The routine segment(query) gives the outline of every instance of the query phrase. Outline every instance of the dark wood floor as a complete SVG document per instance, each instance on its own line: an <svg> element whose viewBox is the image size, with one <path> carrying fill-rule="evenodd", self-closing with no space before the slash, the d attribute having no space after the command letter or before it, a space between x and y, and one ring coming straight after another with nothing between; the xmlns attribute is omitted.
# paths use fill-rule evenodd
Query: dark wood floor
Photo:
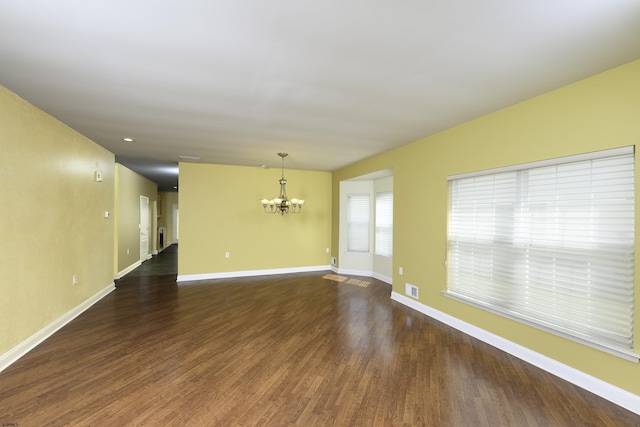
<svg viewBox="0 0 640 427"><path fill-rule="evenodd" d="M21 426L121 426L138 425L161 426L327 426L638 426L640 417L390 300L390 286L372 279L368 287L325 279L323 273L304 274L207 281L176 286L175 275L127 277L117 282L116 290L0 374L0 423L15 423Z"/></svg>
<svg viewBox="0 0 640 427"><path fill-rule="evenodd" d="M173 244L168 246L158 254L147 260L132 271L126 274L127 278L143 276L152 276L173 274L177 275L178 269L178 244Z"/></svg>

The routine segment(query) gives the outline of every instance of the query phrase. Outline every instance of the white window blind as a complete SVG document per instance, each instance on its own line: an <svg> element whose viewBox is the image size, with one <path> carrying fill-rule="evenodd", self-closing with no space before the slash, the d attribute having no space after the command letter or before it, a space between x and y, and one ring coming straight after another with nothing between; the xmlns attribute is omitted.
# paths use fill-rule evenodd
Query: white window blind
<svg viewBox="0 0 640 427"><path fill-rule="evenodd" d="M370 194L347 194L348 203L347 208L347 250L351 252L369 252L370 248Z"/></svg>
<svg viewBox="0 0 640 427"><path fill-rule="evenodd" d="M633 348L634 276L634 198L634 160L633 147L596 153L587 157L566 158L496 171L483 172L473 176L450 177L450 208L448 230L448 293L491 310L604 347L630 352Z"/></svg>
<svg viewBox="0 0 640 427"><path fill-rule="evenodd" d="M392 255L393 238L392 234L393 230L393 192L378 192L376 196L375 225L376 223L375 242L375 254L380 256L391 257Z"/></svg>

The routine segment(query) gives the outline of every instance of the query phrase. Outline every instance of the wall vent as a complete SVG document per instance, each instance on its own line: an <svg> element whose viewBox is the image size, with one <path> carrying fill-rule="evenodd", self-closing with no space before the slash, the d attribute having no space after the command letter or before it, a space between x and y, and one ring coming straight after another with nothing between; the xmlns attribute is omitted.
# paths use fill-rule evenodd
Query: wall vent
<svg viewBox="0 0 640 427"><path fill-rule="evenodd" d="M407 283L405 283L405 294L413 298L418 299L418 287L415 286Z"/></svg>

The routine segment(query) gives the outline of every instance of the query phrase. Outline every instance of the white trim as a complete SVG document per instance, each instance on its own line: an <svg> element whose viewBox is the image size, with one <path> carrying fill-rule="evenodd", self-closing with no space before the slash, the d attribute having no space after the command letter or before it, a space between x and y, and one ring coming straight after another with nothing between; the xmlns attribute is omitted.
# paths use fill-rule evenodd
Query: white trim
<svg viewBox="0 0 640 427"><path fill-rule="evenodd" d="M384 282L388 284L392 285L392 278L378 273L367 270L342 269L332 266L331 266L331 270L337 274L341 274L357 276L371 277Z"/></svg>
<svg viewBox="0 0 640 427"><path fill-rule="evenodd" d="M143 264L142 263L139 259L138 261L121 271L117 273L115 279L119 279L121 278L132 271Z"/></svg>
<svg viewBox="0 0 640 427"><path fill-rule="evenodd" d="M333 266L332 265L331 270L337 274L341 274L357 276L371 277L384 282L392 285L392 278L378 273L367 270L342 269L341 269Z"/></svg>
<svg viewBox="0 0 640 427"><path fill-rule="evenodd" d="M593 393L626 409L640 415L640 396L634 394L585 373L534 351L489 332L397 293L392 291L391 299L398 302L482 341L571 383Z"/></svg>
<svg viewBox="0 0 640 427"><path fill-rule="evenodd" d="M372 271L368 270L364 270L344 269L338 268L338 274L341 274L358 276L373 277L373 275Z"/></svg>
<svg viewBox="0 0 640 427"><path fill-rule="evenodd" d="M490 169L446 176L448 181L490 174L517 171L525 169L548 166L564 163L576 162L597 159L605 157L611 157L630 154L634 154L635 146L628 146L618 148L593 152L550 159Z"/></svg>
<svg viewBox="0 0 640 427"><path fill-rule="evenodd" d="M247 277L252 276L270 275L285 274L307 272L313 272L331 270L330 265L323 265L321 266L298 267L290 268L271 269L259 270L235 271L214 273L210 273L186 275L177 275L177 282L182 282L227 278Z"/></svg>
<svg viewBox="0 0 640 427"><path fill-rule="evenodd" d="M634 363L638 363L640 359L640 355L630 350L612 347L605 343L600 343L589 337L582 338L571 331L567 330L556 325L551 325L537 319L524 316L517 313L511 313L505 310L504 311L486 304L480 303L463 295L448 291L442 291L443 296L478 308L509 319L529 326L561 337L630 361Z"/></svg>
<svg viewBox="0 0 640 427"><path fill-rule="evenodd" d="M374 271L370 277L372 277L376 279L384 282L391 285L393 284L392 282L392 278L383 275L375 272Z"/></svg>
<svg viewBox="0 0 640 427"><path fill-rule="evenodd" d="M106 287L71 310L16 346L0 357L0 372L8 367L45 340L85 311L101 299L116 289L113 282Z"/></svg>

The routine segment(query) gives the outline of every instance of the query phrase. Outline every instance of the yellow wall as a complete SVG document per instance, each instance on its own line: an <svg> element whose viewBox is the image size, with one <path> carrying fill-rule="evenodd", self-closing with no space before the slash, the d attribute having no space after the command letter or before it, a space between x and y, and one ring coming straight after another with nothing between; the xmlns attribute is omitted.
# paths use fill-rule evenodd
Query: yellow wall
<svg viewBox="0 0 640 427"><path fill-rule="evenodd" d="M263 214L258 199L277 195L280 170L233 166L180 163L180 246L179 275L329 265L329 255L324 250L331 245L331 254L339 255L339 181L384 169L394 168L394 200L397 207L394 212L394 291L403 294L405 281L420 287L420 302L522 345L640 396L640 366L607 354L488 313L441 296L446 286L444 261L446 253L447 175L635 144L640 140L640 60L601 74L355 164L333 173L286 170L289 195L307 199L303 214L282 216ZM153 183L129 176L133 172L118 166L118 196L115 200L116 171L112 154L0 86L0 177L2 181L0 231L4 243L0 248L0 356L109 285L113 280L113 273L133 264L139 256L137 211L140 193L155 201L156 190ZM104 211L113 211L118 206L118 246L114 247L114 216L104 219ZM92 175L97 167L102 172L103 182L95 182ZM72 275L78 274L79 285L72 285ZM404 276L398 276L398 267L404 267ZM636 318L640 318L640 307L637 303Z"/></svg>
<svg viewBox="0 0 640 427"><path fill-rule="evenodd" d="M180 190L179 195L180 217L180 240L179 275L185 275L330 265L330 255L324 251L330 247L331 221L331 174L327 172L285 170L288 196L307 200L302 213L285 215L265 214L258 200L264 197L274 197L278 195L281 170L208 164L180 163ZM225 259L225 252L230 252L230 257Z"/></svg>
<svg viewBox="0 0 640 427"><path fill-rule="evenodd" d="M114 229L113 217L104 218L105 211L112 212L114 204L114 155L2 87L0 87L0 180L2 187L0 194L0 235L3 241L0 250L0 355L4 354L77 306L113 283ZM93 180L96 167L102 172L103 182ZM75 273L80 283L73 285L72 278Z"/></svg>
<svg viewBox="0 0 640 427"><path fill-rule="evenodd" d="M446 288L445 260L447 244L446 240L448 175L637 144L640 140L640 61L636 61L529 100L394 150L365 160L335 172L333 176L333 253L337 254L339 201L339 184L341 180L392 167L394 171L394 291L403 295L405 282L418 286L421 303L434 308L536 351L640 396L640 369L639 365L446 298L441 294ZM636 327L636 351L640 350L640 328ZM640 304L636 302L636 319L640 318ZM398 274L398 267L404 267L404 276ZM636 283L636 294L640 296L640 286ZM635 178L640 176L638 167Z"/></svg>
<svg viewBox="0 0 640 427"><path fill-rule="evenodd" d="M115 219L117 235L116 252L117 261L116 274L140 261L140 237L139 233L140 215L140 195L149 197L150 226L149 245L149 254L158 249L153 246L153 237L156 233L152 211L152 202L157 199L157 184L120 164L116 164L117 185L116 190L117 210Z"/></svg>

